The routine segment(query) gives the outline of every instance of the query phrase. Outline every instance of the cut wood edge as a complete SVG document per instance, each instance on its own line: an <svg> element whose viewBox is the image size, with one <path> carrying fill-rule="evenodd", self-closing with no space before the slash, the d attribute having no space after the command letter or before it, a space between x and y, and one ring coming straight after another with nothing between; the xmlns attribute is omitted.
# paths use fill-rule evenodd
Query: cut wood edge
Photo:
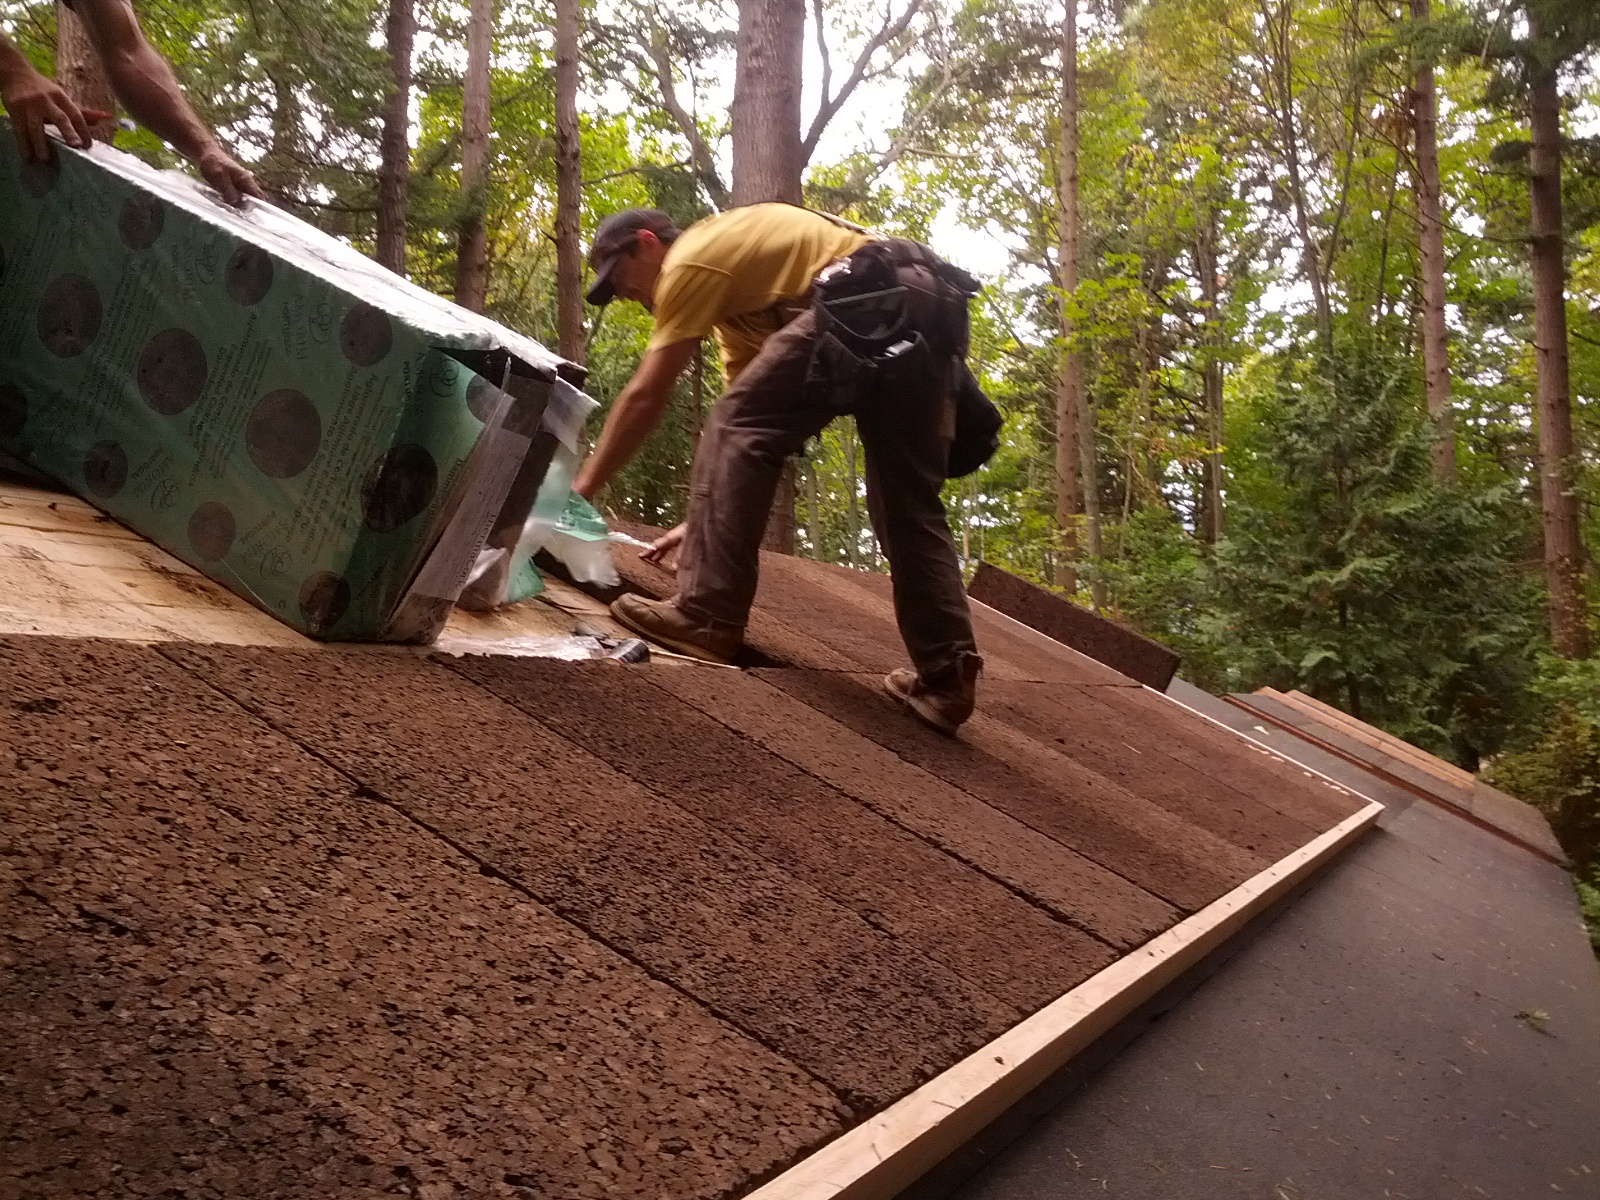
<svg viewBox="0 0 1600 1200"><path fill-rule="evenodd" d="M946 1071L748 1195L746 1200L889 1200L959 1148L1097 1040L1241 930L1249 922L1359 839L1385 810L1381 804L1371 801L1361 810L1143 946L1103 970Z"/></svg>
<svg viewBox="0 0 1600 1200"><path fill-rule="evenodd" d="M1396 772L1411 765L1379 750L1384 762L1371 762L1311 731L1248 703L1248 697L1227 696L1222 699L1254 718L1341 760L1362 771L1534 855L1561 868L1570 870L1570 862L1542 815L1526 802L1480 785L1497 806L1507 802L1535 815L1537 821L1507 821L1502 814L1490 816L1477 811L1478 792L1468 793L1452 787L1445 793ZM1321 733L1341 735L1345 732L1323 723ZM1359 744L1369 750L1377 750L1363 741Z"/></svg>
<svg viewBox="0 0 1600 1200"><path fill-rule="evenodd" d="M1281 692L1261 688L1263 693L1310 717L1432 777L1459 790L1470 791L1477 783L1475 777L1430 753L1384 731L1352 717L1299 691Z"/></svg>
<svg viewBox="0 0 1600 1200"><path fill-rule="evenodd" d="M1038 646L1082 660L1117 677L1109 686L1149 687L1093 657L1030 626L1005 613L969 596L968 604L971 609L982 610L983 614L996 620L1004 629Z"/></svg>

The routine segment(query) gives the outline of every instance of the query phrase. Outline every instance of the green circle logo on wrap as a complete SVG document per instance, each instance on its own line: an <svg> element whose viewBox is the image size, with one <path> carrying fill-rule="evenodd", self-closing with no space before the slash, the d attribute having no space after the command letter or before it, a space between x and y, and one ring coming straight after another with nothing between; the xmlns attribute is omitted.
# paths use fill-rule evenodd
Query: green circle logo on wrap
<svg viewBox="0 0 1600 1200"><path fill-rule="evenodd" d="M97 336L103 319L103 308L98 289L91 280L79 274L65 274L54 280L46 289L40 301L37 322L38 337L50 352L61 358L75 357L84 353Z"/></svg>
<svg viewBox="0 0 1600 1200"><path fill-rule="evenodd" d="M298 475L311 465L320 446L322 427L318 410L303 393L292 389L279 389L264 396L252 410L246 424L245 439L247 453L252 463L263 474L274 479L287 479Z"/></svg>
<svg viewBox="0 0 1600 1200"><path fill-rule="evenodd" d="M203 392L208 375L208 366L204 348L195 336L182 328L169 328L154 335L147 344L137 365L136 378L141 396L153 410L167 416L177 416L194 404Z"/></svg>
<svg viewBox="0 0 1600 1200"><path fill-rule="evenodd" d="M132 250L146 250L159 238L164 226L164 207L156 197L143 194L134 194L125 199L120 212L118 226L120 236L125 245Z"/></svg>
<svg viewBox="0 0 1600 1200"><path fill-rule="evenodd" d="M438 467L432 455L424 446L409 443L396 446L372 464L364 478L361 491L363 515L368 528L377 533L388 533L401 527L426 510L436 491L438 479Z"/></svg>
<svg viewBox="0 0 1600 1200"><path fill-rule="evenodd" d="M249 307L259 303L271 288L274 275L273 261L268 252L254 245L245 244L238 247L230 258L224 270L224 285L228 296L241 306Z"/></svg>
<svg viewBox="0 0 1600 1200"><path fill-rule="evenodd" d="M86 488L100 499L109 500L117 495L126 484L128 473L128 459L122 447L116 441L107 440L96 443L87 453L82 466Z"/></svg>
<svg viewBox="0 0 1600 1200"><path fill-rule="evenodd" d="M231 549L236 536L236 519L228 507L216 501L209 501L200 505L191 515L187 529L188 541L195 552L203 561L214 562L223 559Z"/></svg>
<svg viewBox="0 0 1600 1200"><path fill-rule="evenodd" d="M345 316L340 327L340 346L346 358L356 366L372 367L388 355L393 343L393 330L389 315L369 304L363 302L355 305Z"/></svg>

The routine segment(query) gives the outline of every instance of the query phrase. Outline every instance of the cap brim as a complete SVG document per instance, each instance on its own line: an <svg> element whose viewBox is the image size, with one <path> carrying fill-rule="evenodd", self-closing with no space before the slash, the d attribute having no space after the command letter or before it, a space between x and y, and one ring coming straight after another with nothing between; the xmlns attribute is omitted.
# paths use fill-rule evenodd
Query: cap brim
<svg viewBox="0 0 1600 1200"><path fill-rule="evenodd" d="M621 255L612 255L596 268L595 277L585 294L588 303L597 306L604 306L615 298L615 291L611 276Z"/></svg>

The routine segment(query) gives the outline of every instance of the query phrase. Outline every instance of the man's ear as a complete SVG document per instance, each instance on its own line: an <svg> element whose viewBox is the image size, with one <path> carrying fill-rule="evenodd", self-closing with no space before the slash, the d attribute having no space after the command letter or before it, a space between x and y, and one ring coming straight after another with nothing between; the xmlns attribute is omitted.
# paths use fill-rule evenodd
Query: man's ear
<svg viewBox="0 0 1600 1200"><path fill-rule="evenodd" d="M647 229L641 229L637 232L636 243L636 247L653 247L660 244L659 238L654 231Z"/></svg>

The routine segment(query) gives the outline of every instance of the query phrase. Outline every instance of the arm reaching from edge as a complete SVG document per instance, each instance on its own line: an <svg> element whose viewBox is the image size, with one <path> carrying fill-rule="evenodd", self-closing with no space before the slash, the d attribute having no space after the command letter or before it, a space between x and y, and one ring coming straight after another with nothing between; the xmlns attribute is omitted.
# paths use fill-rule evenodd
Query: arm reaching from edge
<svg viewBox="0 0 1600 1200"><path fill-rule="evenodd" d="M50 153L44 125L55 125L65 141L76 148L88 147L90 135L84 115L58 84L40 74L20 51L0 32L0 98L12 120L14 134L24 160L43 162L49 159Z"/></svg>
<svg viewBox="0 0 1600 1200"><path fill-rule="evenodd" d="M134 117L191 160L227 203L238 206L244 195L267 199L252 174L226 153L186 100L171 69L145 38L128 0L77 0L75 8L102 62L114 92Z"/></svg>
<svg viewBox="0 0 1600 1200"><path fill-rule="evenodd" d="M615 400L593 450L583 464L573 484L573 490L589 501L618 472L626 466L659 423L670 399L672 386L691 358L697 346L697 339L689 339L649 350L630 380Z"/></svg>

